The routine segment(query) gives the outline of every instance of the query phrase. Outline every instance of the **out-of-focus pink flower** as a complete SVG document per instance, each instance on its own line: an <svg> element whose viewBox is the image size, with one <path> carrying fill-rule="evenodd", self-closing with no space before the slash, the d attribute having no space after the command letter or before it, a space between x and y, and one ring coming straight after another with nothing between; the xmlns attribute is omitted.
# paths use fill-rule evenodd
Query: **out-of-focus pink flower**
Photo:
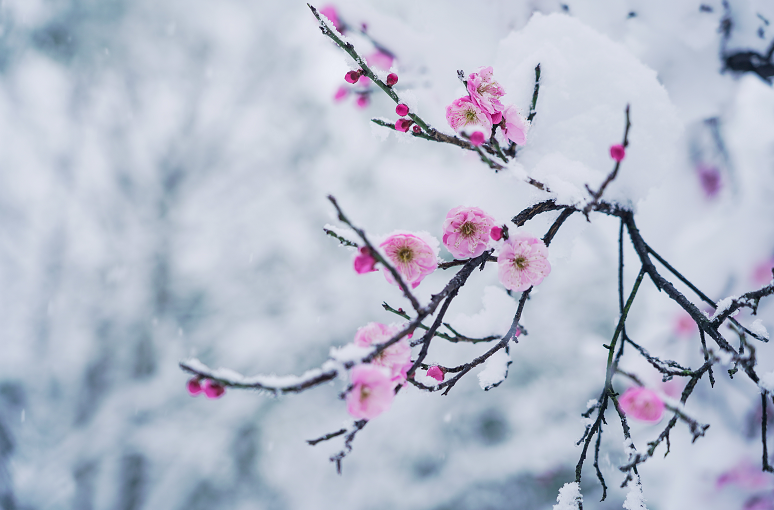
<svg viewBox="0 0 774 510"><path fill-rule="evenodd" d="M205 379L202 384L202 389L204 393L208 398L212 399L216 399L221 397L225 392L225 387L209 379Z"/></svg>
<svg viewBox="0 0 774 510"><path fill-rule="evenodd" d="M369 105L370 101L369 96L366 94L360 94L357 99L356 102L357 107L361 108L362 109L366 108Z"/></svg>
<svg viewBox="0 0 774 510"><path fill-rule="evenodd" d="M499 241L502 237L503 229L500 227L496 225L492 227L490 231L490 235L491 239L495 241Z"/></svg>
<svg viewBox="0 0 774 510"><path fill-rule="evenodd" d="M702 189L704 192L706 197L711 199L717 196L721 189L722 185L721 173L716 166L700 163L696 169Z"/></svg>
<svg viewBox="0 0 774 510"><path fill-rule="evenodd" d="M370 86L371 82L370 78L364 75L361 75L358 80L357 83L359 86L366 87Z"/></svg>
<svg viewBox="0 0 774 510"><path fill-rule="evenodd" d="M401 377L404 367L408 363L407 371L410 366L411 348L407 338L405 337L399 341L385 349L371 361L372 364L384 367L388 369L392 380L405 381L405 374ZM372 322L360 328L359 328L355 336L354 344L361 347L367 347L377 345L388 340L400 331L400 327L393 325L385 325L380 323Z"/></svg>
<svg viewBox="0 0 774 510"><path fill-rule="evenodd" d="M679 398L685 386L684 380L675 378L668 381L661 383L661 388L664 394L672 398Z"/></svg>
<svg viewBox="0 0 774 510"><path fill-rule="evenodd" d="M477 104L491 115L503 111L504 107L499 100L505 93L499 83L493 80L493 67L482 67L476 72L469 75L467 82L467 88L471 97Z"/></svg>
<svg viewBox="0 0 774 510"><path fill-rule="evenodd" d="M663 402L655 392L649 389L641 387L633 387L626 390L619 399L620 406L626 415L641 421L656 422L660 420L664 412L665 406Z"/></svg>
<svg viewBox="0 0 774 510"><path fill-rule="evenodd" d="M392 66L394 61L394 57L382 51L378 50L373 53L367 56L366 60L369 65L380 69L385 71L389 71Z"/></svg>
<svg viewBox="0 0 774 510"><path fill-rule="evenodd" d="M395 123L395 127L397 131L403 132L407 132L410 127L411 127L413 123L414 122L410 119L400 118L402 119L398 119Z"/></svg>
<svg viewBox="0 0 774 510"><path fill-rule="evenodd" d="M698 332L698 327L692 317L688 313L683 310L682 309L675 321L675 326L674 324L675 331L678 336L689 337Z"/></svg>
<svg viewBox="0 0 774 510"><path fill-rule="evenodd" d="M716 482L716 487L719 489L730 484L736 485L744 489L754 490L771 487L772 483L772 476L762 471L760 465L754 464L747 459L743 459L732 468L726 471L719 476Z"/></svg>
<svg viewBox="0 0 774 510"><path fill-rule="evenodd" d="M415 289L423 279L437 268L437 255L431 246L421 238L413 234L405 233L398 233L390 236L380 244L388 258L405 281ZM387 268L384 268L385 277L391 284L397 284Z"/></svg>
<svg viewBox="0 0 774 510"><path fill-rule="evenodd" d="M617 144L610 147L610 152L611 158L618 162L622 161L625 156L625 148L621 144Z"/></svg>
<svg viewBox="0 0 774 510"><path fill-rule="evenodd" d="M458 206L448 212L443 225L443 243L455 258L461 258L476 257L485 251L490 240L490 232L495 222L493 218L477 207L468 207Z"/></svg>
<svg viewBox="0 0 774 510"><path fill-rule="evenodd" d="M436 366L432 366L427 370L427 374L430 378L431 377L441 383L444 379L444 373L442 369L440 367Z"/></svg>
<svg viewBox="0 0 774 510"><path fill-rule="evenodd" d="M354 269L359 274L364 274L369 272L378 271L375 267L377 262L368 247L364 246L359 248L358 254L354 260Z"/></svg>
<svg viewBox="0 0 774 510"><path fill-rule="evenodd" d="M490 133L492 128L492 120L491 115L479 106L469 97L463 97L454 101L451 105L447 106L446 113L446 117L449 124L456 132L468 127L478 127L486 133Z"/></svg>
<svg viewBox="0 0 774 510"><path fill-rule="evenodd" d="M394 86L398 81L398 75L394 73L389 73L386 79L386 85L390 87Z"/></svg>
<svg viewBox="0 0 774 510"><path fill-rule="evenodd" d="M774 267L774 257L760 263L755 266L752 276L753 282L757 285L762 286L766 285L774 279L774 275L772 274L772 270Z"/></svg>
<svg viewBox="0 0 774 510"><path fill-rule="evenodd" d="M470 135L470 141L473 145L477 147L483 144L485 139L484 135L485 134L480 131L476 131Z"/></svg>
<svg viewBox="0 0 774 510"><path fill-rule="evenodd" d="M348 413L357 419L372 419L389 409L394 398L394 385L389 376L383 368L370 364L362 364L353 368L351 372L352 383L353 387L346 397Z"/></svg>
<svg viewBox="0 0 774 510"><path fill-rule="evenodd" d="M510 105L503 112L503 116L505 120L505 125L503 129L503 133L507 139L519 145L525 145L526 141L526 135L528 128L528 124L525 118L520 113L517 107Z"/></svg>
<svg viewBox="0 0 774 510"><path fill-rule="evenodd" d="M405 104L402 103L397 105L395 110L398 115L402 117L408 115L409 111L409 107Z"/></svg>
<svg viewBox="0 0 774 510"><path fill-rule="evenodd" d="M338 102L342 101L349 93L349 89L345 86L341 86L336 92L334 96L334 101Z"/></svg>
<svg viewBox="0 0 774 510"><path fill-rule="evenodd" d="M523 291L542 282L544 278L551 273L551 265L547 259L548 251L543 241L525 232L518 232L511 235L504 244L498 256L498 276L501 283L508 289L514 291Z"/></svg>
<svg viewBox="0 0 774 510"><path fill-rule="evenodd" d="M340 33L344 33L344 26L339 17L336 9L334 5L329 4L321 8L320 8L318 12L328 18L333 25Z"/></svg>
<svg viewBox="0 0 774 510"><path fill-rule="evenodd" d="M355 71L348 71L345 75L345 79L348 83L353 84L357 83L361 76L361 72L362 71L359 70Z"/></svg>
<svg viewBox="0 0 774 510"><path fill-rule="evenodd" d="M187 382L187 390L191 396L195 396L201 393L203 390L200 383L200 378L194 377Z"/></svg>

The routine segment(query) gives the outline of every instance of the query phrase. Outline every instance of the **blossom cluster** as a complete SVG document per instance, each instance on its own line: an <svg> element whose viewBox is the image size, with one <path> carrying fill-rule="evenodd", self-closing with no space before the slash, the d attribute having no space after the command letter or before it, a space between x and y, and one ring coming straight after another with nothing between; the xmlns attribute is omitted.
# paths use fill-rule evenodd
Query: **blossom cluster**
<svg viewBox="0 0 774 510"><path fill-rule="evenodd" d="M472 144L478 146L495 135L496 128L500 127L505 140L524 146L529 123L521 114L516 106L503 104L500 99L505 95L505 91L498 82L493 79L493 67L482 67L476 72L470 74L465 82L468 95L457 99L447 106L446 113L447 122L457 132L466 132Z"/></svg>

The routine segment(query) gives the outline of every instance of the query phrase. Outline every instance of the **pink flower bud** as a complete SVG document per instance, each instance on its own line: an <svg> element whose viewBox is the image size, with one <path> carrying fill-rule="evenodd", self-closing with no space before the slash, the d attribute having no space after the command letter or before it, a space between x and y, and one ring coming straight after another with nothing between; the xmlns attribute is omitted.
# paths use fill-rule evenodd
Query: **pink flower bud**
<svg viewBox="0 0 774 510"><path fill-rule="evenodd" d="M413 123L414 122L409 119L405 119L401 118L396 121L395 126L396 130L403 132L407 132Z"/></svg>
<svg viewBox="0 0 774 510"><path fill-rule="evenodd" d="M386 82L387 86L391 87L395 85L398 81L398 77L396 73L391 73L386 77Z"/></svg>
<svg viewBox="0 0 774 510"><path fill-rule="evenodd" d="M354 269L359 274L364 274L370 272L376 271L375 266L377 262L370 251L367 246L359 247L359 253L354 260Z"/></svg>
<svg viewBox="0 0 774 510"><path fill-rule="evenodd" d="M208 398L212 399L216 399L221 397L225 392L225 387L209 379L205 379L201 385L204 393Z"/></svg>
<svg viewBox="0 0 774 510"><path fill-rule="evenodd" d="M475 131L470 137L470 141L473 145L477 147L483 144L485 138L483 133L479 131Z"/></svg>
<svg viewBox="0 0 774 510"><path fill-rule="evenodd" d="M395 110L398 115L400 116L404 116L408 115L409 111L409 110L408 106L402 103L397 105Z"/></svg>
<svg viewBox="0 0 774 510"><path fill-rule="evenodd" d="M619 401L620 406L624 413L638 420L649 422L656 422L660 420L664 412L665 407L664 403L655 392L649 389L641 387L633 387L626 390L621 396Z"/></svg>
<svg viewBox="0 0 774 510"><path fill-rule="evenodd" d="M369 96L365 94L360 94L362 95L359 95L356 101L356 106L362 109L366 108L369 104L370 102Z"/></svg>
<svg viewBox="0 0 774 510"><path fill-rule="evenodd" d="M436 366L432 366L427 370L427 374L430 378L431 377L441 383L444 379L444 373L442 369L440 367Z"/></svg>
<svg viewBox="0 0 774 510"><path fill-rule="evenodd" d="M339 102L345 98L348 95L349 91L347 87L345 86L341 86L336 92L334 96L334 101Z"/></svg>
<svg viewBox="0 0 774 510"><path fill-rule="evenodd" d="M195 396L199 394L203 391L199 381L199 377L194 377L187 382L187 390L191 396Z"/></svg>
<svg viewBox="0 0 774 510"><path fill-rule="evenodd" d="M414 125L412 128L414 133L417 134L421 134L422 132L422 130L419 125Z"/></svg>
<svg viewBox="0 0 774 510"><path fill-rule="evenodd" d="M625 149L622 145L618 144L610 147L610 154L612 158L617 162L619 162L623 160L625 156Z"/></svg>
<svg viewBox="0 0 774 510"><path fill-rule="evenodd" d="M501 227L497 226L493 226L490 231L490 236L494 241L498 241L502 238L502 234L503 230Z"/></svg>
<svg viewBox="0 0 774 510"><path fill-rule="evenodd" d="M359 79L361 75L361 71L359 70L357 71L350 71L345 74L345 81L346 81L351 84L356 84Z"/></svg>

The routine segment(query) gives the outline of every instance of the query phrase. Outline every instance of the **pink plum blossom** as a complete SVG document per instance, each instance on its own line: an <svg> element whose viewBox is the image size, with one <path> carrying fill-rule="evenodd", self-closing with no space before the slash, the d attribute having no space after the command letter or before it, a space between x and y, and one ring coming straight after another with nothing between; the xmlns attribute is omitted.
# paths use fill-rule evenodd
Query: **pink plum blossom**
<svg viewBox="0 0 774 510"><path fill-rule="evenodd" d="M470 141L473 145L477 147L483 144L485 140L485 138L484 134L480 131L476 131L470 135Z"/></svg>
<svg viewBox="0 0 774 510"><path fill-rule="evenodd" d="M411 366L411 348L409 344L408 339L404 337L396 343L388 347L372 360L370 364L381 366L388 369L392 380L402 382L406 380L405 373ZM368 347L377 345L387 341L400 331L400 327L396 325L385 325L380 323L372 322L360 328L355 335L354 344L360 347Z"/></svg>
<svg viewBox="0 0 774 510"><path fill-rule="evenodd" d="M649 422L656 422L660 420L664 412L665 407L664 403L654 391L643 387L633 387L626 390L619 399L619 403L621 408L625 414L639 420Z"/></svg>
<svg viewBox="0 0 774 510"><path fill-rule="evenodd" d="M348 94L349 93L349 89L345 86L340 86L342 87L339 87L334 96L334 101L338 102L342 101Z"/></svg>
<svg viewBox="0 0 774 510"><path fill-rule="evenodd" d="M358 254L354 260L354 269L359 274L364 274L369 272L378 271L375 267L377 261L373 256L369 248L365 246L359 248Z"/></svg>
<svg viewBox="0 0 774 510"><path fill-rule="evenodd" d="M455 258L467 258L479 256L486 250L490 237L490 232L495 223L494 219L479 208L458 206L449 211L444 222L442 242Z"/></svg>
<svg viewBox="0 0 774 510"><path fill-rule="evenodd" d="M525 232L517 232L516 234L512 234L504 244L498 256L498 276L501 283L508 289L514 291L524 291L532 286L540 284L544 278L551 273L551 265L547 259L548 250L543 241Z"/></svg>
<svg viewBox="0 0 774 510"><path fill-rule="evenodd" d="M348 412L354 417L360 419L372 419L389 409L394 398L394 385L389 376L383 368L370 364L362 364L353 368L351 372L352 388L346 398Z"/></svg>
<svg viewBox="0 0 774 510"><path fill-rule="evenodd" d="M364 94L360 94L357 99L356 102L357 107L361 108L361 109L365 108L369 105L370 101L368 95Z"/></svg>
<svg viewBox="0 0 774 510"><path fill-rule="evenodd" d="M365 75L361 75L357 81L357 85L358 85L362 87L368 87L371 83L371 79Z"/></svg>
<svg viewBox="0 0 774 510"><path fill-rule="evenodd" d="M491 239L495 241L499 241L503 236L503 229L499 226L493 226L490 231L490 235Z"/></svg>
<svg viewBox="0 0 774 510"><path fill-rule="evenodd" d="M398 83L398 75L394 73L389 73L386 79L386 86L391 87Z"/></svg>
<svg viewBox="0 0 774 510"><path fill-rule="evenodd" d="M411 288L416 288L424 278L437 269L437 256L435 250L426 242L416 235L408 233L396 233L388 237L380 246L397 271ZM384 268L385 279L392 284L397 284L387 268Z"/></svg>
<svg viewBox="0 0 774 510"><path fill-rule="evenodd" d="M476 72L469 75L467 82L467 88L471 98L474 102L491 115L502 112L504 108L499 98L506 94L499 83L493 80L493 67L482 67Z"/></svg>
<svg viewBox="0 0 774 510"><path fill-rule="evenodd" d="M716 487L719 489L727 485L732 484L745 489L754 490L771 487L772 483L771 476L761 470L760 466L746 459L738 463L732 468L726 471L719 476L716 482Z"/></svg>
<svg viewBox="0 0 774 510"><path fill-rule="evenodd" d="M384 71L389 71L393 64L394 57L380 50L376 50L375 52L367 56L366 60L369 65L380 69Z"/></svg>
<svg viewBox="0 0 774 510"><path fill-rule="evenodd" d="M492 118L490 114L479 106L470 97L463 97L454 101L451 105L447 106L446 113L446 117L449 124L455 131L459 131L465 128L472 127L477 127L486 133L490 133L492 128Z"/></svg>
<svg viewBox="0 0 774 510"><path fill-rule="evenodd" d="M683 337L689 337L698 332L698 327L695 321L688 313L683 310L681 310L678 316L675 320L675 324L674 326L676 334Z"/></svg>
<svg viewBox="0 0 774 510"><path fill-rule="evenodd" d="M611 158L618 162L622 161L625 156L625 149L623 145L618 144L610 146L610 152Z"/></svg>
<svg viewBox="0 0 774 510"><path fill-rule="evenodd" d="M405 104L402 103L397 105L395 110L398 115L402 117L408 115L409 111L409 107Z"/></svg>
<svg viewBox="0 0 774 510"><path fill-rule="evenodd" d="M412 126L413 122L413 121L409 119L401 118L396 121L395 126L396 130L402 132L407 132L410 127Z"/></svg>
<svg viewBox="0 0 774 510"><path fill-rule="evenodd" d="M194 377L187 382L187 390L191 396L195 396L201 393L203 390L200 383L200 379L198 377Z"/></svg>
<svg viewBox="0 0 774 510"><path fill-rule="evenodd" d="M211 399L216 399L221 397L225 392L225 387L216 382L209 379L205 379L201 386L205 395Z"/></svg>
<svg viewBox="0 0 774 510"><path fill-rule="evenodd" d="M339 17L336 9L334 5L330 4L320 8L318 12L328 18L328 19L340 33L344 33L344 25L341 21Z"/></svg>
<svg viewBox="0 0 774 510"><path fill-rule="evenodd" d="M358 71L348 71L345 75L345 79L348 83L353 84L357 83L361 76L361 70L356 70Z"/></svg>
<svg viewBox="0 0 774 510"><path fill-rule="evenodd" d="M772 269L774 269L774 257L773 257L762 262L755 266L752 276L753 282L757 285L762 286L766 285L774 279L774 275L772 273Z"/></svg>
<svg viewBox="0 0 774 510"><path fill-rule="evenodd" d="M442 369L440 367L436 366L431 366L427 371L427 375L432 378L438 381L438 382L442 382L444 379L444 373Z"/></svg>
<svg viewBox="0 0 774 510"><path fill-rule="evenodd" d="M524 145L526 142L526 135L528 128L528 121L522 116L517 107L510 105L503 112L503 116L505 120L505 125L503 128L503 133L508 140L519 145Z"/></svg>

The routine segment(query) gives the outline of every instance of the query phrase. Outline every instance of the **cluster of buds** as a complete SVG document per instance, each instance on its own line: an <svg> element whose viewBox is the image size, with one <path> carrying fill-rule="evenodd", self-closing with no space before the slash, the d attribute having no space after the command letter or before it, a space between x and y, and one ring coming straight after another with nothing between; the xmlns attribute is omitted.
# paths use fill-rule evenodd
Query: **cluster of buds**
<svg viewBox="0 0 774 510"><path fill-rule="evenodd" d="M401 117L395 123L395 128L397 131L406 132L413 126L413 131L416 133L421 133L421 128L413 123L415 122L409 118L406 118L409 114L410 111L408 105L401 103L396 106L395 112Z"/></svg>
<svg viewBox="0 0 774 510"><path fill-rule="evenodd" d="M208 398L213 399L220 398L225 392L225 387L218 383L209 379L203 379L199 377L194 377L187 382L187 390L191 396L196 396L202 393Z"/></svg>

